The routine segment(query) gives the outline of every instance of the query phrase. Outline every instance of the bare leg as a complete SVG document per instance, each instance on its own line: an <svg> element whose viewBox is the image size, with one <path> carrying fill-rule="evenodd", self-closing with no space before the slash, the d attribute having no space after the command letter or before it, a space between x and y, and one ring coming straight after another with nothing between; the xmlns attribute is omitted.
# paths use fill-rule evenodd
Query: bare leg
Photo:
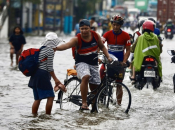
<svg viewBox="0 0 175 130"><path fill-rule="evenodd" d="M52 108L53 104L54 97L49 97L48 99L47 97L46 110L46 114L50 115L51 113Z"/></svg>
<svg viewBox="0 0 175 130"><path fill-rule="evenodd" d="M11 66L13 66L13 54L10 54L11 62Z"/></svg>
<svg viewBox="0 0 175 130"><path fill-rule="evenodd" d="M123 93L122 86L121 85L117 85L116 95L117 99L118 106L119 105L121 105Z"/></svg>
<svg viewBox="0 0 175 130"><path fill-rule="evenodd" d="M98 85L93 84L89 84L90 88L91 91L95 90L98 86ZM96 91L94 92L92 93L95 94L98 92Z"/></svg>
<svg viewBox="0 0 175 130"><path fill-rule="evenodd" d="M89 84L90 88L91 91L95 90L98 86L99 85ZM92 108L93 108L93 104L94 104L96 99L93 100ZM94 91L93 94L96 94L97 92L98 91Z"/></svg>
<svg viewBox="0 0 175 130"><path fill-rule="evenodd" d="M135 80L135 67L133 65L133 77Z"/></svg>
<svg viewBox="0 0 175 130"><path fill-rule="evenodd" d="M17 53L16 56L16 66L18 66L18 61L20 54L21 53Z"/></svg>
<svg viewBox="0 0 175 130"><path fill-rule="evenodd" d="M132 74L131 78L134 79L135 79L135 67L133 66Z"/></svg>
<svg viewBox="0 0 175 130"><path fill-rule="evenodd" d="M35 100L32 106L32 114L37 115L38 110L40 103L41 100Z"/></svg>
<svg viewBox="0 0 175 130"><path fill-rule="evenodd" d="M80 87L82 99L82 106L87 106L87 101L86 103L87 99L88 89L88 84L90 76L88 75L87 75L83 77L82 80Z"/></svg>
<svg viewBox="0 0 175 130"><path fill-rule="evenodd" d="M11 62L11 66L13 66L13 59L14 49L10 49L10 56Z"/></svg>

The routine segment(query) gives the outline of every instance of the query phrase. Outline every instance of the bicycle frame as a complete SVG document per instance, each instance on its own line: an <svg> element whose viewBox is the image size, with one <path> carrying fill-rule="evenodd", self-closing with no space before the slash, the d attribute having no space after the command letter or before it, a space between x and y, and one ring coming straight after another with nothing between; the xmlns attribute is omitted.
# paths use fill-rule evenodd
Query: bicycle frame
<svg viewBox="0 0 175 130"><path fill-rule="evenodd" d="M107 62L103 63L105 67L105 75L103 79L102 79L100 84L97 88L90 92L88 92L87 97L87 105L89 106L91 104L97 104L97 100L96 99L97 97L104 88L106 87L105 91L106 90L107 90L105 94L106 97L107 95L107 103L106 107L108 108L109 107L109 103L111 99L112 91L112 87L110 87L110 84L114 81L116 80L108 77L107 69L108 71ZM57 103L62 103L63 100L66 100L67 102L71 102L76 105L78 106L82 106L82 100L81 95L77 94L79 95L73 95L73 94L79 86L81 84L81 80L79 80L77 76L74 76L68 79L68 77L67 75L65 81L64 85L67 86L71 81L75 79L80 81L80 83L78 84L76 84L75 88L73 90L70 94L69 96L64 99L62 99L63 95L63 93L64 92L60 91L59 90ZM127 109L125 112L125 113L129 113L128 112L130 108L131 102L131 95L129 95L129 100L130 98L129 103ZM98 111L96 107L96 105L92 105L92 109L91 112ZM118 84L123 86L128 90L129 90L124 84L116 82Z"/></svg>

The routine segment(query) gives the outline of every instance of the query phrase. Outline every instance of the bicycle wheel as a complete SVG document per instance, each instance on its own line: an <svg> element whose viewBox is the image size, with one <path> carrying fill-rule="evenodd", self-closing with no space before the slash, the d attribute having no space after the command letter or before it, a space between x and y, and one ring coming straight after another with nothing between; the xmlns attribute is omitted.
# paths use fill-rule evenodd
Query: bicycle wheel
<svg viewBox="0 0 175 130"><path fill-rule="evenodd" d="M66 89L67 87L67 91L68 92L64 93L61 91L59 91L58 96L59 101L60 105L60 109L68 110L75 109L73 110L78 110L79 108L80 107L76 104L81 103L81 97L80 88L81 80L76 77L73 77L69 79L68 80L65 84ZM71 101L73 98L73 95L75 99L74 101L73 99L74 103Z"/></svg>
<svg viewBox="0 0 175 130"><path fill-rule="evenodd" d="M99 113L102 112L119 112L124 111L122 112L128 113L130 108L131 102L131 94L128 88L122 83L116 83L115 81L109 84L109 89L106 88L108 87L105 87L99 91L96 101L96 104L97 110Z"/></svg>

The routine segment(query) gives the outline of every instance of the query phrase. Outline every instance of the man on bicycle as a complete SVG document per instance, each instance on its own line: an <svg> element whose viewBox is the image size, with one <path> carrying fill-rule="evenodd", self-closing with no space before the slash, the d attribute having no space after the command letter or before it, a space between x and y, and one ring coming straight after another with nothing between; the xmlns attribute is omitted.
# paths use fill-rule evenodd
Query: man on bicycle
<svg viewBox="0 0 175 130"><path fill-rule="evenodd" d="M73 38L68 42L57 47L56 50L62 51L73 47L76 47L75 61L76 69L78 75L81 79L81 83L80 87L82 99L82 104L81 109L84 110L89 110L88 105L87 107L87 100L88 88L88 84L89 82L90 90L92 91L101 83L98 67L98 48L100 48L103 52L109 61L113 61L112 60L109 55L107 50L103 44L100 37L96 32L92 31L90 27L90 22L86 19L82 19L79 24L80 28L80 32L77 36Z"/></svg>
<svg viewBox="0 0 175 130"><path fill-rule="evenodd" d="M105 33L102 38L103 43L105 43L107 40L108 50L109 53L114 55L120 61L122 65L126 65L126 63L130 54L130 47L131 43L129 34L126 32L122 30L121 29L122 24L123 26L124 20L121 16L115 15L111 18L111 25L112 23L113 30L111 30ZM121 87L119 84L117 87L117 94L116 92L117 98L117 102L119 106L121 104L123 92ZM100 73L101 79L103 78L105 74L104 72L105 68L103 64L100 69ZM118 81L121 82L123 81Z"/></svg>

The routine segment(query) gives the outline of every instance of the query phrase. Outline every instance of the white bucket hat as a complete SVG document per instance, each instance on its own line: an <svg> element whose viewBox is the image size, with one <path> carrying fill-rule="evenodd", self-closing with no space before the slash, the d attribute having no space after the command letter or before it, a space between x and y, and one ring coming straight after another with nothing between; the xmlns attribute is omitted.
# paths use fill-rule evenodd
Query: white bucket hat
<svg viewBox="0 0 175 130"><path fill-rule="evenodd" d="M50 32L48 33L47 33L45 37L45 41L40 45L45 46L53 48L56 48L61 41L58 37L56 33L54 32Z"/></svg>

